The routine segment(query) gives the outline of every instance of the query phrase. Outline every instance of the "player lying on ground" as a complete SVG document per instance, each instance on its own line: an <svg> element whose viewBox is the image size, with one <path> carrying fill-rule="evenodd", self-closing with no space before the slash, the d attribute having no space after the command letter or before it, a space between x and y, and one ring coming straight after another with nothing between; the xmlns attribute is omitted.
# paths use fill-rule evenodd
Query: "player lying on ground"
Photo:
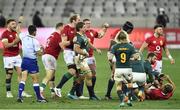
<svg viewBox="0 0 180 110"><path fill-rule="evenodd" d="M22 91L23 92L25 87L25 83L27 79L28 75L30 75L32 79L34 90L36 94L37 100L37 102L46 103L47 101L41 97L40 93L39 82L39 68L37 62L37 55L42 55L42 51L41 47L39 43L35 38L36 34L36 27L34 25L30 25L28 28L29 35L26 35L20 34L20 38L22 43L22 48L23 58L21 66L22 70L22 76L21 80L19 84L19 90L17 102L23 103Z"/></svg>
<svg viewBox="0 0 180 110"><path fill-rule="evenodd" d="M146 97L147 99L158 100L166 100L171 98L169 97L172 97L175 90L175 85L174 83L168 75L162 74L159 76L159 84L158 86L154 86L151 84L146 85L145 94L146 92Z"/></svg>

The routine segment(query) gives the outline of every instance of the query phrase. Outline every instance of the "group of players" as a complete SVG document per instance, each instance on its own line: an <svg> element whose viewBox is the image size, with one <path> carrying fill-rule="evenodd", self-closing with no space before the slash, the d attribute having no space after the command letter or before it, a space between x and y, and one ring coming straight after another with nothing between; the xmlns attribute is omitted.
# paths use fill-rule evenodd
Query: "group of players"
<svg viewBox="0 0 180 110"><path fill-rule="evenodd" d="M98 32L92 29L91 28L91 23L90 19L81 20L79 15L75 14L69 18L69 24L65 25L62 23L56 23L56 31L51 34L46 43L45 47L41 46L37 39L35 38L37 30L34 25L28 25L28 34L21 33L21 25L23 21L21 17L17 23L15 19L9 19L7 22L7 28L2 35L2 41L4 48L3 55L4 67L6 71L6 83L7 97L13 97L11 90L11 80L14 67L18 74L19 89L18 87L18 97L17 101L23 103L23 96L30 97L32 96L24 92L26 79L29 74L32 78L33 86L37 97L37 101L44 103L47 101L43 93L48 83L49 84L52 96L62 97L61 92L62 88L67 81L73 77L73 85L68 95L69 98L74 99L81 99L100 100L100 98L96 96L94 89L96 81L96 62L93 53L94 50L101 55L101 51L93 46L94 38L102 38L105 34L109 26L106 22ZM111 43L108 54L108 58L112 72L112 75L108 82L107 93L105 96L106 99L112 99L111 95L111 91L114 84L116 82L117 93L120 100L120 106L125 106L126 102L128 106L132 106L131 100L139 99L142 102L145 98L156 99L167 99L172 96L175 86L169 77L169 76L161 73L162 63L162 50L164 49L169 59L174 63L174 61L167 48L165 39L163 36L163 26L159 25L155 25L154 30L154 35L146 39L139 51L135 49L132 42L129 39L129 35L133 30L134 27L132 23L127 21L125 24L112 35ZM63 49L64 60L67 66L68 70L62 77L62 78L57 86L55 86L55 74L57 65L57 61L59 54ZM37 62L37 55L42 56L42 61L46 71L46 75L43 79L41 84L39 84L39 70ZM83 96L83 91L84 81L85 81L89 96L89 97ZM145 61L142 56L143 49L148 47L148 55ZM21 44L23 57L22 60L19 51L19 44ZM163 81L166 79L169 83L164 84Z"/></svg>

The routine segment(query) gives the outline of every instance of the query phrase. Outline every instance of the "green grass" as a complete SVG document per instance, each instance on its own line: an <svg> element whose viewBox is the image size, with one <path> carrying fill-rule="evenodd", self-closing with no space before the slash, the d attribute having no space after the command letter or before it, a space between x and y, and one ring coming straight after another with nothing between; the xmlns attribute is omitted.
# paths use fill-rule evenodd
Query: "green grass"
<svg viewBox="0 0 180 110"><path fill-rule="evenodd" d="M33 94L33 98L25 98L23 104L20 104L16 102L16 98L18 90L17 76L15 72L14 73L12 81L12 92L14 96L14 98L6 98L5 83L5 72L3 68L2 56L0 56L0 75L0 109L4 108L5 109L26 109L24 108L33 109L53 109L63 109L61 108L68 109L76 108L80 109L84 108L89 109L118 109L119 107L118 108L119 101L116 94L115 87L113 88L112 92L112 96L115 100L109 101L103 100L106 91L107 83L108 80L110 76L110 71L107 59L106 54L107 51L104 50L102 55L99 55L95 54L96 59L97 63L97 81L96 85L95 90L98 96L102 98L102 100L100 101L78 100L73 100L67 99L67 94L69 91L72 85L72 80L65 84L65 85L62 90L63 96L63 98L51 99L50 96L50 92L47 86L45 94L45 97L46 95L49 102L45 104L41 104L36 102L34 93L30 77L26 83L26 87L25 88L28 93ZM156 100L158 101L152 101L146 100L143 102L133 102L133 109L153 109L157 108L161 109L165 109L180 108L180 75L179 71L180 65L180 59L179 54L180 56L179 50L170 50L176 61L176 65L171 65L169 61L167 60L163 60L163 72L169 74L173 81L175 82L176 86L176 90L173 96L170 100L162 101ZM62 55L61 55L58 61L58 65L56 75L56 84L58 83L62 76L67 70ZM40 58L39 57L40 77L40 82L45 75L45 71ZM87 90L85 86L84 91L84 96L88 96ZM1 54L3 52L1 51L0 51Z"/></svg>

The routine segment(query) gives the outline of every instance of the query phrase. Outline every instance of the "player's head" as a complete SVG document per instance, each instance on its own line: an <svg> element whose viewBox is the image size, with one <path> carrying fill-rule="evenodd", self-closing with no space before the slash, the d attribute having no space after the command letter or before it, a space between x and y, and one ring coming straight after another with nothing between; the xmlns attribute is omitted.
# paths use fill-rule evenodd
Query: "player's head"
<svg viewBox="0 0 180 110"><path fill-rule="evenodd" d="M173 90L173 86L169 83L165 83L167 84L163 85L162 89L163 93L168 94L166 93L171 93Z"/></svg>
<svg viewBox="0 0 180 110"><path fill-rule="evenodd" d="M79 21L80 23L80 15L78 14L76 14L70 17L70 23L74 23L76 25Z"/></svg>
<svg viewBox="0 0 180 110"><path fill-rule="evenodd" d="M36 36L36 32L37 30L35 25L29 25L28 27L28 31L30 35L35 36Z"/></svg>
<svg viewBox="0 0 180 110"><path fill-rule="evenodd" d="M123 24L122 29L128 33L129 34L131 34L132 30L133 32L134 26L131 22L127 21L126 21L124 25Z"/></svg>
<svg viewBox="0 0 180 110"><path fill-rule="evenodd" d="M84 22L87 29L89 29L91 27L91 23L90 19L86 19L88 18L84 19L83 22Z"/></svg>
<svg viewBox="0 0 180 110"><path fill-rule="evenodd" d="M123 43L127 42L127 34L122 31L121 31L117 37L116 40L118 43Z"/></svg>
<svg viewBox="0 0 180 110"><path fill-rule="evenodd" d="M17 24L15 19L9 19L8 21L7 19L6 25L7 23L7 28L11 30L12 31L16 31L16 28Z"/></svg>
<svg viewBox="0 0 180 110"><path fill-rule="evenodd" d="M76 31L79 32L85 32L86 27L85 26L84 22L78 22L76 25Z"/></svg>
<svg viewBox="0 0 180 110"><path fill-rule="evenodd" d="M148 61L149 60L151 64L154 64L155 63L157 58L155 53L151 52L153 53L149 53L147 56Z"/></svg>
<svg viewBox="0 0 180 110"><path fill-rule="evenodd" d="M156 24L154 27L154 31L157 36L162 36L163 34L163 25L160 24Z"/></svg>
<svg viewBox="0 0 180 110"><path fill-rule="evenodd" d="M55 29L56 27L56 30L61 32L64 26L65 25L61 22L59 22L58 24L57 22Z"/></svg>

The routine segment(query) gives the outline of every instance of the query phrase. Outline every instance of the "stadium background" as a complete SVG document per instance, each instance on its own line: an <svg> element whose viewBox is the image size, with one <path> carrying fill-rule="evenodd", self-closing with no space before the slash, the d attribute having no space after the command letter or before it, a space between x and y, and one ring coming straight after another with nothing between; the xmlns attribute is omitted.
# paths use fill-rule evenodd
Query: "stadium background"
<svg viewBox="0 0 180 110"><path fill-rule="evenodd" d="M49 35L54 29L52 28L57 22L61 22L68 23L68 19L70 15L74 12L79 13L82 19L85 18L90 18L92 22L93 27L96 29L101 26L102 23L107 22L111 25L112 28L108 29L108 32L105 37L100 40L95 40L95 46L105 49L109 44L109 40L111 32L112 32L123 24L127 20L131 21L135 25L135 29L131 36L131 40L133 40L138 48L142 43L145 38L152 34L152 28L155 23L155 19L157 15L157 8L162 7L164 8L166 13L170 19L170 23L168 23L166 31L166 37L168 41L169 47L174 48L179 48L180 42L180 31L179 27L180 23L180 0L0 0L0 10L2 10L3 14L6 18L17 18L21 15L25 17L25 23L23 23L23 32L26 32L26 27L30 24L32 24L32 17L36 10L42 12L41 17L44 24L47 28L38 28L38 38L41 43L45 43L46 39ZM2 60L2 56L0 56L0 75L1 73L0 82L0 108L17 108L15 109L24 108L66 108L117 108L118 102L115 90L113 90L112 94L115 100L111 101L107 101L103 100L99 102L87 101L73 101L66 98L67 93L70 89L72 82L67 83L63 90L63 94L64 98L60 99L51 99L48 97L49 103L47 104L40 104L34 103L34 97L29 99L25 99L25 103L20 105L15 102L16 101L17 87L16 76L14 73L13 82L13 93L15 97L13 99L9 99L5 98L5 88L4 79L5 77ZM179 70L180 60L179 56L180 54L178 49L171 49L172 54L176 61L176 65L170 65L169 61L165 58L163 58L164 65L163 68L163 72L170 75L177 86L175 94L171 100L165 101L146 101L142 103L136 102L135 103L133 108L162 108L160 109L169 108L180 108L180 89L178 85L180 85L179 79L180 77ZM106 55L106 48L102 55L95 54L97 61L97 81L96 90L98 95L103 98L105 93L108 79L110 75L110 71L107 60ZM56 76L56 84L59 80L63 73L67 70L63 61L62 54L58 62L58 68ZM29 93L33 94L32 86L31 85L31 80L29 79L27 83L26 89ZM40 71L41 75L41 80L45 74L44 68L42 64L41 59L39 59ZM2 27L0 30L0 36L4 29ZM47 89L46 93L47 97L49 94L49 91ZM85 95L87 96L86 88L85 90ZM0 43L0 47L2 47L1 42ZM2 50L0 52L2 55Z"/></svg>

